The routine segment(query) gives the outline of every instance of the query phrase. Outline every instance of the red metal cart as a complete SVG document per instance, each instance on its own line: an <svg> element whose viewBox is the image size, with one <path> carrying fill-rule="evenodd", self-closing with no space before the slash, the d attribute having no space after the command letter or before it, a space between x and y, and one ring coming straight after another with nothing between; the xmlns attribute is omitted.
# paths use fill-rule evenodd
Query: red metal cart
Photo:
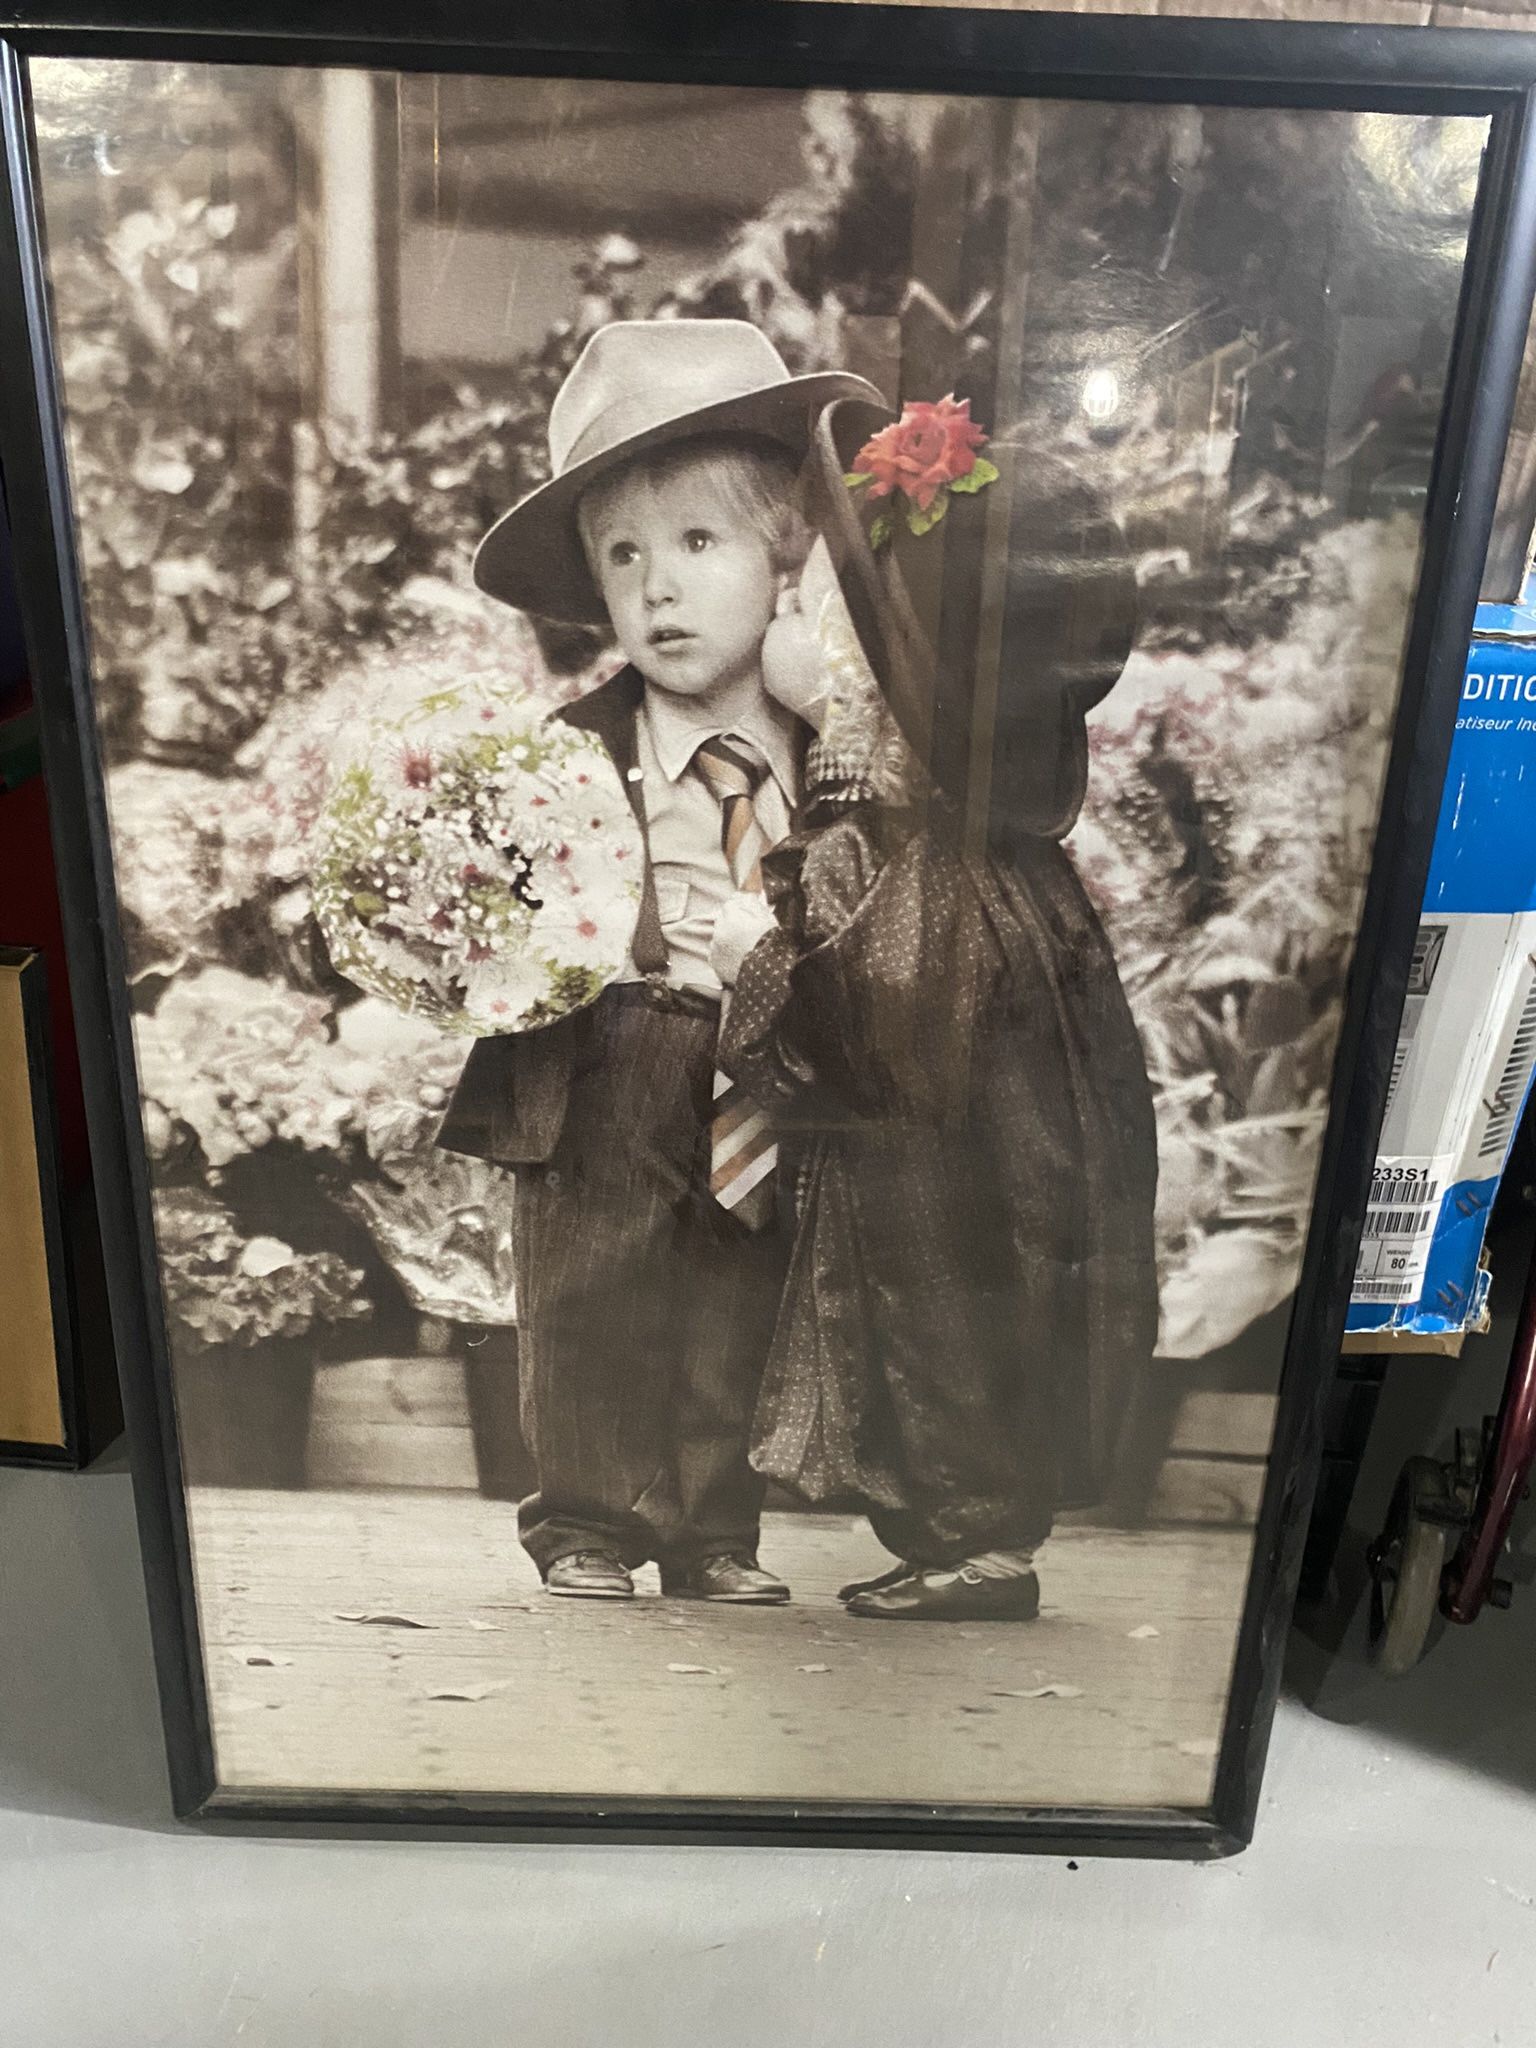
<svg viewBox="0 0 1536 2048"><path fill-rule="evenodd" d="M1536 1452L1536 1254L1532 1255L1499 1413L1477 1433L1458 1431L1454 1455L1447 1463L1421 1456L1408 1460L1399 1477L1383 1531L1369 1552L1372 1577L1370 1635L1373 1658L1384 1674L1402 1676L1420 1660L1440 1618L1463 1625L1474 1621L1486 1603L1507 1608L1514 1588L1498 1571L1518 1504L1526 1496Z"/></svg>

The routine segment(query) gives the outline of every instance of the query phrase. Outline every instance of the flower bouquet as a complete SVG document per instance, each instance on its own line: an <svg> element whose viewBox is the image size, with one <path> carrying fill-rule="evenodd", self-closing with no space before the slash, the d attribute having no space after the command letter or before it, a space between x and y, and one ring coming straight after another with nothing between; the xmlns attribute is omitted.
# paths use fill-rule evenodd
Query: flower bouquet
<svg viewBox="0 0 1536 2048"><path fill-rule="evenodd" d="M638 913L643 871L641 831L610 757L596 738L556 721L524 691L480 678L432 690L366 728L358 745L343 747L316 830L311 890L316 918L337 971L371 994L457 1035L484 1036L543 1027L591 1002L623 968Z"/></svg>

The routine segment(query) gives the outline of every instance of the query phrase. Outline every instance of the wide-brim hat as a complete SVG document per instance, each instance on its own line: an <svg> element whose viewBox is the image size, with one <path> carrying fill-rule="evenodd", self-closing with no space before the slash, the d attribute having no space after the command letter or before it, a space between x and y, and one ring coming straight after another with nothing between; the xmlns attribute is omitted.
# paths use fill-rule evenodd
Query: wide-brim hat
<svg viewBox="0 0 1536 2048"><path fill-rule="evenodd" d="M921 534L912 533L898 504L854 493L845 481L866 441L895 418L888 408L840 398L828 404L816 422L807 474L810 514L824 535L854 629L890 710L934 783L990 846L1001 849L1020 836L1060 837L1070 830L1084 801L1088 764L1086 715L1117 681L1133 648L1138 614L1137 587L1130 547L1101 494L1066 461L1033 441L989 439L984 450L998 477L978 491L950 494L943 519ZM890 517L890 538L873 547L870 526L882 514Z"/></svg>
<svg viewBox="0 0 1536 2048"><path fill-rule="evenodd" d="M880 405L880 393L863 378L839 371L793 376L767 337L747 321L708 319L615 322L594 332L555 398L548 424L552 479L525 497L487 532L474 558L474 579L481 589L519 609L568 624L604 623L608 617L585 558L575 512L579 496L595 479L652 449L698 436L739 433L772 440L803 461L817 417L828 403L845 399Z"/></svg>

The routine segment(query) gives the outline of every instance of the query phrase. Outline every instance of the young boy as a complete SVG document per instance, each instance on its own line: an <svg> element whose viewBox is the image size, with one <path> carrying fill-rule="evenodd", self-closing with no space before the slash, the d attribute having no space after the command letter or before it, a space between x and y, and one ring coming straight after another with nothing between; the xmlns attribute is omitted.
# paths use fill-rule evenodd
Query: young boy
<svg viewBox="0 0 1536 2048"><path fill-rule="evenodd" d="M791 828L805 728L763 689L763 643L810 543L794 507L796 478L818 410L835 396L879 397L863 380L838 373L792 378L767 339L745 322L620 322L594 334L557 397L549 420L553 478L488 533L475 560L477 582L516 607L567 622L607 621L629 665L560 717L600 735L625 781L647 840L647 870L628 979L609 987L589 1010L539 1032L480 1041L468 1062L438 1142L514 1168L522 1421L538 1488L520 1507L520 1534L552 1594L630 1598L636 1566L657 1560L665 1593L732 1603L781 1604L790 1590L757 1562L762 1482L747 1462L749 1430L783 1280L785 1246L773 1224L775 1152L763 1119L716 1075L722 1005L741 959L769 924L757 860Z"/></svg>

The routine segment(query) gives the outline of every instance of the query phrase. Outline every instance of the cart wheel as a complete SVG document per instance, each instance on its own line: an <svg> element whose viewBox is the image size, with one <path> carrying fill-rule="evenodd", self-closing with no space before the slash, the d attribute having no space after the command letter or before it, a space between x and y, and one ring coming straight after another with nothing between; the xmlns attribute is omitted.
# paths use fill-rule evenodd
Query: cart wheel
<svg viewBox="0 0 1536 2048"><path fill-rule="evenodd" d="M1369 1629L1371 1657L1384 1676L1402 1677L1417 1664L1426 1650L1438 1612L1442 1576L1447 1564L1451 1524L1446 1515L1453 1503L1446 1471L1431 1458L1417 1457L1406 1462L1395 1489L1384 1530L1370 1554L1373 1581Z"/></svg>

